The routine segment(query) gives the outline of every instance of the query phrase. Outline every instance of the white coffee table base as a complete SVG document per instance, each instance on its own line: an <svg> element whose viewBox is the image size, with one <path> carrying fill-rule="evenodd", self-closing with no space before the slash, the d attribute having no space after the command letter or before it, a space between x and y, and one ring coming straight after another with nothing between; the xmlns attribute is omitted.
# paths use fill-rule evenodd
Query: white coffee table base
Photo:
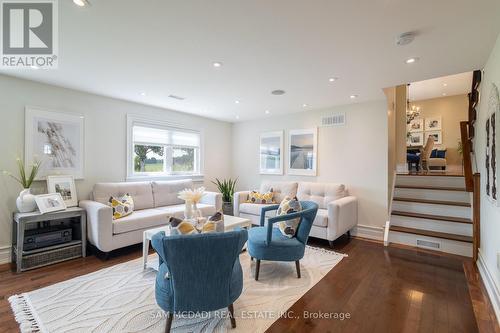
<svg viewBox="0 0 500 333"><path fill-rule="evenodd" d="M153 236L154 235L164 230L166 236L170 234L170 229L167 225L159 228L150 229L143 232L143 271L148 267L148 262L147 261L149 253L150 242ZM252 225L251 220L243 218L226 215L224 215L224 228L225 232L233 230L238 227L245 228L249 229ZM151 268L156 270L159 268L155 266L149 266ZM246 248L246 243L242 249L245 250Z"/></svg>

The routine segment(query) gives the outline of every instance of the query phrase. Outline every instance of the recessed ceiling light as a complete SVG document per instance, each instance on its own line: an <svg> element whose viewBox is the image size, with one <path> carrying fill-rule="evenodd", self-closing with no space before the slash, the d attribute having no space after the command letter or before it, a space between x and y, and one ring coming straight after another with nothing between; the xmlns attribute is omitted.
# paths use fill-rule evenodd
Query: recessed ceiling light
<svg viewBox="0 0 500 333"><path fill-rule="evenodd" d="M352 95L350 95L350 99L355 99L359 96L355 94L354 94Z"/></svg>
<svg viewBox="0 0 500 333"><path fill-rule="evenodd" d="M145 92L141 92L140 95L142 96L146 96L146 93Z"/></svg>
<svg viewBox="0 0 500 333"><path fill-rule="evenodd" d="M442 93L442 96L446 96L447 94L446 93Z"/></svg>
<svg viewBox="0 0 500 333"><path fill-rule="evenodd" d="M86 0L73 0L74 4L76 4L78 6L83 7L89 4L90 3Z"/></svg>
<svg viewBox="0 0 500 333"><path fill-rule="evenodd" d="M222 65L222 63L220 62L213 62L213 67L218 68L220 68Z"/></svg>
<svg viewBox="0 0 500 333"><path fill-rule="evenodd" d="M240 104L240 101L239 100L235 100L235 104Z"/></svg>
<svg viewBox="0 0 500 333"><path fill-rule="evenodd" d="M444 88L445 87L449 85L447 83L443 83Z"/></svg>
<svg viewBox="0 0 500 333"><path fill-rule="evenodd" d="M308 104L303 103L305 104L301 105L304 107L308 107Z"/></svg>
<svg viewBox="0 0 500 333"><path fill-rule="evenodd" d="M414 57L412 58L410 58L405 61L407 63L405 64L410 64L414 63L418 61L418 58Z"/></svg>
<svg viewBox="0 0 500 333"><path fill-rule="evenodd" d="M270 111L269 110L265 110L265 114L270 114Z"/></svg>
<svg viewBox="0 0 500 333"><path fill-rule="evenodd" d="M241 116L237 115L235 117L237 120L241 118L239 117Z"/></svg>
<svg viewBox="0 0 500 333"><path fill-rule="evenodd" d="M338 80L338 77L331 77L330 79L329 77L329 82L334 82Z"/></svg>

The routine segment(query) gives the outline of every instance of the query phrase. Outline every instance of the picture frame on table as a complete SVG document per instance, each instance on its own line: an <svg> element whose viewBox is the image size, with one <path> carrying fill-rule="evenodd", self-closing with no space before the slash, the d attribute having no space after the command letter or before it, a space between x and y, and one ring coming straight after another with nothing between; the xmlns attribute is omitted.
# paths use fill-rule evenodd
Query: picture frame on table
<svg viewBox="0 0 500 333"><path fill-rule="evenodd" d="M66 206L62 197L59 193L48 193L50 194L35 195L35 200L39 210L43 214L58 211L65 210Z"/></svg>
<svg viewBox="0 0 500 333"><path fill-rule="evenodd" d="M289 131L288 146L288 174L293 175L316 176L317 172L317 128L313 128L309 129L303 129L291 130Z"/></svg>
<svg viewBox="0 0 500 333"><path fill-rule="evenodd" d="M271 175L283 175L284 155L283 157L284 145L284 136L283 131L275 131L269 132L261 133L260 138L259 161L260 174Z"/></svg>
<svg viewBox="0 0 500 333"><path fill-rule="evenodd" d="M70 175L51 175L47 177L47 185L48 193L59 193L67 207L74 207L78 205L77 193L75 184L74 177Z"/></svg>
<svg viewBox="0 0 500 333"><path fill-rule="evenodd" d="M35 155L42 163L40 169L35 180L44 180L49 175L71 175L76 179L83 179L84 175L84 117L80 115L44 109L39 107L29 106L25 106L25 162L27 167L33 162Z"/></svg>

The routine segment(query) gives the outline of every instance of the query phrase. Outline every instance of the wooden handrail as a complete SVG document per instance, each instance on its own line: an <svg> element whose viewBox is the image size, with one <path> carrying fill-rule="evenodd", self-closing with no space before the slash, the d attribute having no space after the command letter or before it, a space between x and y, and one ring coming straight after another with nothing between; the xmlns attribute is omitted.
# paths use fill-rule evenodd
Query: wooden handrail
<svg viewBox="0 0 500 333"><path fill-rule="evenodd" d="M464 167L464 171L466 190L468 192L474 192L474 181L472 169L471 152L471 142L469 138L469 123L466 121L461 121L460 124L461 140L462 144Z"/></svg>

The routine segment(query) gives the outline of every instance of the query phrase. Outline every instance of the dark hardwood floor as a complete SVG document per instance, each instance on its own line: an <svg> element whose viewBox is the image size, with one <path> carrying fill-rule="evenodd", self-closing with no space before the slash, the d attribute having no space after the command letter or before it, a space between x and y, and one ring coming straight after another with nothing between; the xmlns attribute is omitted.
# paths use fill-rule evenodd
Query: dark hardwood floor
<svg viewBox="0 0 500 333"><path fill-rule="evenodd" d="M279 319L269 328L268 332L465 332L470 333L478 331L463 265L467 260L454 256L443 256L423 251L394 247L385 248L379 243L356 239L347 240L343 237L335 242L335 249L349 255L289 309L300 319ZM92 256L18 274L12 272L8 266L0 266L0 332L18 332L18 326L13 317L7 298L11 295L36 289L142 256L140 246L133 246L114 253L108 261ZM343 320L337 319L303 319L304 311L320 313L342 313L351 316ZM313 246L327 247L327 242L311 240Z"/></svg>

